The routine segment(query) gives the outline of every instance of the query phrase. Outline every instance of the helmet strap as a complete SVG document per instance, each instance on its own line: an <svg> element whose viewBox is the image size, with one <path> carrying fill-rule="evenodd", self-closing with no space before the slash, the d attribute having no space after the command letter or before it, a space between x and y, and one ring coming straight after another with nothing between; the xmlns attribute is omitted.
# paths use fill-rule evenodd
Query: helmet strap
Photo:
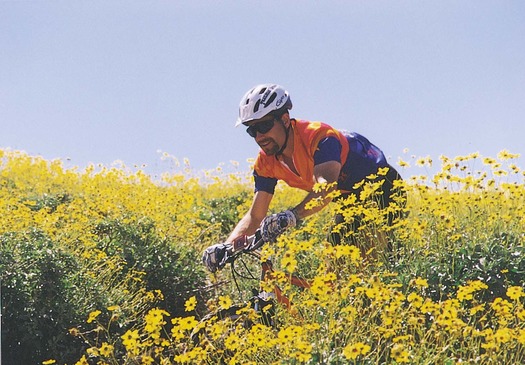
<svg viewBox="0 0 525 365"><path fill-rule="evenodd" d="M279 156L282 155L287 146L288 142L289 134L291 127L291 122L288 127L285 130L286 137L283 145L280 149L275 155L275 156L277 160ZM281 119L280 121L281 123L284 128L284 123Z"/></svg>

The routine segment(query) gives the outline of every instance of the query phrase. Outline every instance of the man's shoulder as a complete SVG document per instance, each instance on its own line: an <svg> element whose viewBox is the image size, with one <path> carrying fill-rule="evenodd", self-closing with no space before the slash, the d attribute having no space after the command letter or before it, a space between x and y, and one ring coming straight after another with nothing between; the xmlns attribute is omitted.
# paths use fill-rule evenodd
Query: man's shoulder
<svg viewBox="0 0 525 365"><path fill-rule="evenodd" d="M315 121L300 119L294 119L295 124L298 128L305 129L318 129L327 128L332 129L334 128L327 123L323 121Z"/></svg>
<svg viewBox="0 0 525 365"><path fill-rule="evenodd" d="M298 120L296 126L297 133L300 137L307 145L316 150L320 141L326 138L333 137L338 140L342 143L345 143L343 134L335 128L328 124L324 122L318 121L312 121Z"/></svg>
<svg viewBox="0 0 525 365"><path fill-rule="evenodd" d="M297 120L295 122L295 127L299 133L304 134L323 134L336 132L336 129L327 123L322 121Z"/></svg>

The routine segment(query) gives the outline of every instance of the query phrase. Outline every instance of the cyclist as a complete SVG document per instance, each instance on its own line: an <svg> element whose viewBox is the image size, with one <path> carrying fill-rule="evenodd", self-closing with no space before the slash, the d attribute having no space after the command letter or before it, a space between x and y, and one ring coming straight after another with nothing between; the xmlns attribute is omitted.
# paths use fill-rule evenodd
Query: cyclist
<svg viewBox="0 0 525 365"><path fill-rule="evenodd" d="M249 90L240 101L238 118L235 126L243 125L247 127L247 132L261 148L256 160L253 173L255 186L255 192L250 209L235 227L226 242L231 242L239 236L252 234L260 227L263 240L269 242L274 241L286 230L297 225L300 220L319 211L331 201L330 193L336 189L340 191L339 199L355 193L358 200L360 189L356 185L368 176L383 171L380 177L384 179L379 204L382 209L389 205L394 190L394 181L402 179L397 171L388 164L382 151L362 135L338 130L325 123L302 120L291 118L289 112L292 108L292 102L288 92L281 85L271 84L260 84ZM268 211L278 180L286 182L289 186L305 190L308 194L298 205L282 212L268 215ZM220 261L225 245L214 245L208 249L203 259L208 267L214 272ZM344 233L332 233L329 238L335 244L340 244ZM378 233L376 245L386 246L386 237ZM352 225L346 224L346 230L356 230L360 223L357 218ZM327 189L314 189L315 183L326 183ZM314 198L321 203L311 208L306 205ZM344 223L343 215L336 215L335 224ZM390 223L394 217L389 217Z"/></svg>

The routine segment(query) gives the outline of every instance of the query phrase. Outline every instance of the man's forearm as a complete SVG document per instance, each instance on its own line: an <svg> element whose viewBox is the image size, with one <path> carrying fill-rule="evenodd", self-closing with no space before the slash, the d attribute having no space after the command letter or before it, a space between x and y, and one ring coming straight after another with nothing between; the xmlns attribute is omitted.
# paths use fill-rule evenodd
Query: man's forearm
<svg viewBox="0 0 525 365"><path fill-rule="evenodd" d="M312 192L308 193L306 197L294 208L294 210L298 219L303 219L320 211L333 200L330 194L334 189L324 190L317 192Z"/></svg>
<svg viewBox="0 0 525 365"><path fill-rule="evenodd" d="M261 221L257 222L251 215L247 214L240 220L226 241L227 242L232 242L236 238L242 235L253 235L259 226L260 222Z"/></svg>

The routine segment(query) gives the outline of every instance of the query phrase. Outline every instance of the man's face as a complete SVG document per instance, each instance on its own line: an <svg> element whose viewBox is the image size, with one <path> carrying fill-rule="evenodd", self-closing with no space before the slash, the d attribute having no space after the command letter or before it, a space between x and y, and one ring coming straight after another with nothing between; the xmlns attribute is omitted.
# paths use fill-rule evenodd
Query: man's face
<svg viewBox="0 0 525 365"><path fill-rule="evenodd" d="M281 119L273 116L265 116L264 118L249 123L247 132L252 136L263 151L268 155L274 155L278 152L285 141L286 136L284 127Z"/></svg>

